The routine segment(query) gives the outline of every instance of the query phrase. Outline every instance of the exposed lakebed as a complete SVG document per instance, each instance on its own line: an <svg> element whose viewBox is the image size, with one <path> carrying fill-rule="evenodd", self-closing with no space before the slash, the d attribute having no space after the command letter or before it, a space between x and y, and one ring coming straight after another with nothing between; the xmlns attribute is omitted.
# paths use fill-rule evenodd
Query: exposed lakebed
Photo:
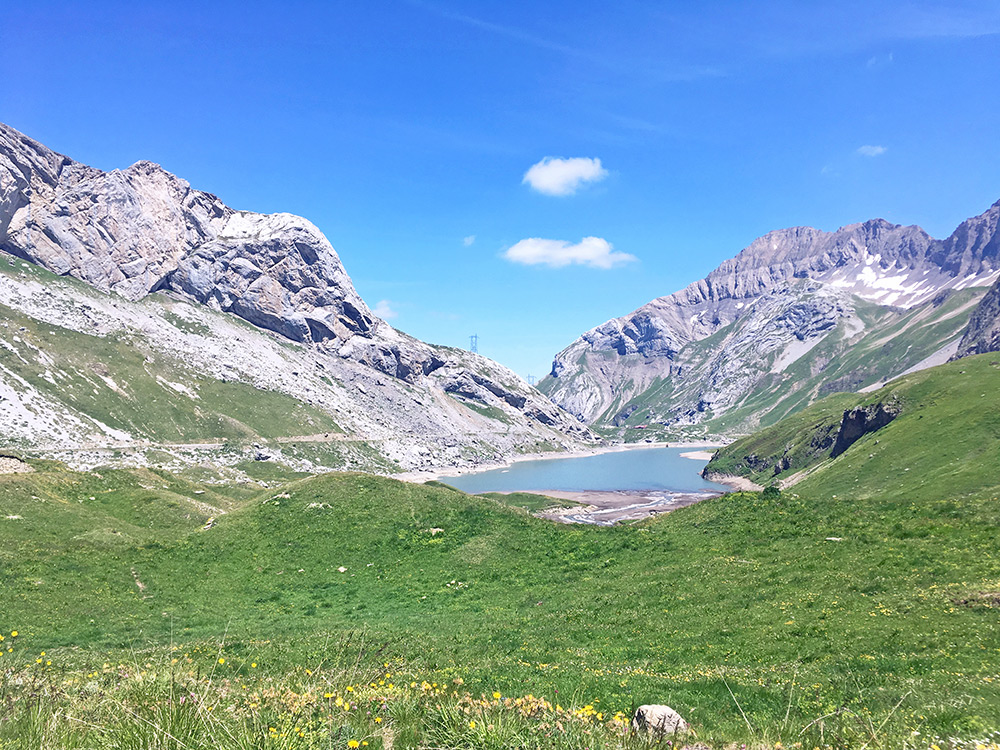
<svg viewBox="0 0 1000 750"><path fill-rule="evenodd" d="M630 449L580 457L522 461L505 468L441 478L445 482L467 493L504 492L532 492L573 501L576 505L539 514L560 521L606 525L625 520L633 520L679 508L726 491L727 487L704 479L699 475L708 460L683 456L692 452L692 448L660 447L637 447Z"/></svg>

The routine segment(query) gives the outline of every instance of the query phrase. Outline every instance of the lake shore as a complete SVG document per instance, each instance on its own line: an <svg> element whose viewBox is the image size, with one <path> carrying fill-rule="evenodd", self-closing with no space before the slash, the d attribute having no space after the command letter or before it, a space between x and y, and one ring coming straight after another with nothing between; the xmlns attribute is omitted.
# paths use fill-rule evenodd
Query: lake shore
<svg viewBox="0 0 1000 750"><path fill-rule="evenodd" d="M705 453L710 459L711 453L703 449L720 447L720 442L662 442L603 445L581 450L561 452L548 452L522 455L507 461L484 464L473 467L457 467L405 472L390 475L393 479L416 483L432 481L444 481L448 478L507 468L518 462L545 460L579 458L623 451L658 448L679 448L692 449L688 454L681 454L687 458L694 458L693 453Z"/></svg>
<svg viewBox="0 0 1000 750"><path fill-rule="evenodd" d="M706 480L731 487L734 491L761 491L763 487L743 477L712 472L705 476Z"/></svg>
<svg viewBox="0 0 1000 750"><path fill-rule="evenodd" d="M624 521L633 521L668 512L708 499L720 496L721 492L621 491L569 491L547 490L534 493L578 503L575 507L549 509L538 513L539 517L563 523L578 523L608 526Z"/></svg>

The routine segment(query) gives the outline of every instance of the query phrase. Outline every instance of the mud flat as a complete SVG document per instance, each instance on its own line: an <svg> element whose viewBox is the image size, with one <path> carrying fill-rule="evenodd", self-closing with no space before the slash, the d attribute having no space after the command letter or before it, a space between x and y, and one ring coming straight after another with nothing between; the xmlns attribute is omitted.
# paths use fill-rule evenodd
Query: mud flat
<svg viewBox="0 0 1000 750"><path fill-rule="evenodd" d="M715 491L693 492L653 491L575 491L539 490L532 493L579 503L578 506L544 511L536 515L543 518L564 523L576 523L609 526L619 522L639 520L651 516L675 510L723 494Z"/></svg>

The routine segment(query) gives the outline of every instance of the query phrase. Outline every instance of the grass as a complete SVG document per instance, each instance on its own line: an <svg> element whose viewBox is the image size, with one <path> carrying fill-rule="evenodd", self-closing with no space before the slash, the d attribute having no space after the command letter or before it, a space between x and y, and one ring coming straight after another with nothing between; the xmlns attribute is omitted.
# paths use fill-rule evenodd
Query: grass
<svg viewBox="0 0 1000 750"><path fill-rule="evenodd" d="M536 513L549 510L578 506L579 504L572 501L530 493L520 492L513 492L509 493L484 493L481 497L495 500L509 506L522 509L531 513Z"/></svg>
<svg viewBox="0 0 1000 750"><path fill-rule="evenodd" d="M161 442L187 442L254 439L300 434L304 428L312 433L341 431L331 417L320 410L283 393L258 389L246 383L219 380L191 372L179 361L154 353L140 338L122 333L101 337L88 335L38 321L0 304L0 315L11 325L0 334L7 345L0 348L0 364L57 403L63 403L76 413L141 438Z"/></svg>
<svg viewBox="0 0 1000 750"><path fill-rule="evenodd" d="M912 471L919 482L914 490L920 500L964 496L990 487L995 478L994 466L1000 458L1000 419L996 415L997 389L1000 373L997 354L988 354L961 360L900 378L871 394L836 394L771 427L733 443L716 453L706 470L743 476L765 483L805 470L816 472L795 491L863 493L867 496L896 495L896 486L908 487L914 482L906 475ZM835 436L845 411L854 407L885 402L898 404L902 413L883 429L863 437L827 468L819 466L830 458L830 446L820 450L825 435ZM779 472L773 468L783 456L789 456L789 468Z"/></svg>
<svg viewBox="0 0 1000 750"><path fill-rule="evenodd" d="M347 634L363 633L397 686L384 721L397 747L621 747L630 742L610 720L642 703L667 703L682 712L708 746L926 747L984 740L1000 725L1000 622L994 594L1000 591L1000 416L999 365L987 354L908 377L888 387L905 403L900 417L783 493L732 493L635 525L601 528L550 524L493 498L472 497L441 484L415 485L362 474L334 474L296 479L250 494L246 485L199 484L196 478L133 470L76 473L36 461L34 474L0 476L0 627L13 651L0 657L5 705L0 733L10 746L24 732L48 731L36 747L116 747L108 737L148 725L112 707L123 704L148 722L204 722L198 731L223 746L264 747L263 726L312 723L309 737L282 737L286 747L345 747L348 739L386 744L360 714L344 719L317 697L320 676L342 697L347 685L374 684L379 699L380 679L338 677L344 657ZM219 714L160 715L177 684L212 694ZM772 429L796 436L814 419L841 413L849 399L839 396ZM591 722L569 730L555 706L571 713L592 708ZM249 713L242 699L267 685L273 697ZM516 707L541 700L552 705L527 718ZM485 711L475 735L465 709ZM80 717L101 729L92 734L65 717ZM456 687L429 696L424 681ZM180 676L166 668L169 654L179 659ZM145 689L134 680L144 669L151 675ZM211 666L223 642L225 665Z"/></svg>
<svg viewBox="0 0 1000 750"><path fill-rule="evenodd" d="M620 714L608 716L592 705L561 705L533 695L514 697L496 691L472 695L459 678L441 683L397 670L397 665L382 659L385 646L357 634L319 638L300 659L289 660L289 650L269 642L237 644L220 641L124 652L111 661L88 661L85 655L73 654L63 658L28 658L0 673L0 748L202 748L242 750L249 748L333 748L456 747L495 748L526 747L571 748L649 748L649 743L625 731L627 718Z"/></svg>

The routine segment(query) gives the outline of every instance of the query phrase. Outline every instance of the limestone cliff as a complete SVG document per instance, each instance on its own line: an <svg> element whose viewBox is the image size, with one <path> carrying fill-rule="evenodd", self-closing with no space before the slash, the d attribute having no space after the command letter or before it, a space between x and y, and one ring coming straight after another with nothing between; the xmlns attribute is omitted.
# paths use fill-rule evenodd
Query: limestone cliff
<svg viewBox="0 0 1000 750"><path fill-rule="evenodd" d="M828 232L801 226L764 235L700 281L587 332L555 357L550 376L539 385L553 400L588 423L613 427L657 425L667 431L701 424L717 433L740 432L777 417L833 390L854 390L879 383L912 367L944 361L953 351L969 313L981 294L1000 274L1000 247L997 229L1000 201L983 214L964 222L945 240L935 240L918 227L894 225L878 219Z"/></svg>
<svg viewBox="0 0 1000 750"><path fill-rule="evenodd" d="M990 352L1000 351L1000 281L996 281L985 296L970 318L968 326L958 347L955 359L968 356Z"/></svg>
<svg viewBox="0 0 1000 750"><path fill-rule="evenodd" d="M230 361L231 375L312 403L324 388L337 410L338 422L350 425L358 440L400 441L384 455L403 468L501 459L542 445L550 449L592 439L588 429L505 368L478 355L421 342L397 330L375 316L356 291L333 246L311 222L289 214L266 215L232 209L215 196L198 190L151 162L143 161L123 170L101 171L56 153L6 125L0 124L0 250L60 276L74 277L108 297L99 309L112 320L81 320L77 308L91 309L96 304L67 285L50 281L41 296L15 264L8 267L3 303L13 310L81 334L101 336L125 330L159 353L156 336L198 352L189 364L200 376L225 377L215 360ZM7 433L28 442L47 402L51 414L65 414L65 442L133 444L138 437L155 438L155 430L101 422L94 431L94 413L61 404L58 389L42 398L51 368L41 363L56 356L35 345L40 371L19 372L24 356L6 368L0 357L0 391L27 409ZM233 345L233 330L214 318L199 317L201 328L227 332L224 338L192 337L163 300L190 300L213 312L234 315L301 348L298 355L285 357L280 347L264 360L261 336ZM328 373L302 390L302 369ZM116 382L114 362L101 362L102 375ZM435 440L458 450L458 457L434 451ZM61 434L58 419L45 430L46 439ZM259 373L266 360L276 373ZM11 340L8 350L24 344Z"/></svg>

